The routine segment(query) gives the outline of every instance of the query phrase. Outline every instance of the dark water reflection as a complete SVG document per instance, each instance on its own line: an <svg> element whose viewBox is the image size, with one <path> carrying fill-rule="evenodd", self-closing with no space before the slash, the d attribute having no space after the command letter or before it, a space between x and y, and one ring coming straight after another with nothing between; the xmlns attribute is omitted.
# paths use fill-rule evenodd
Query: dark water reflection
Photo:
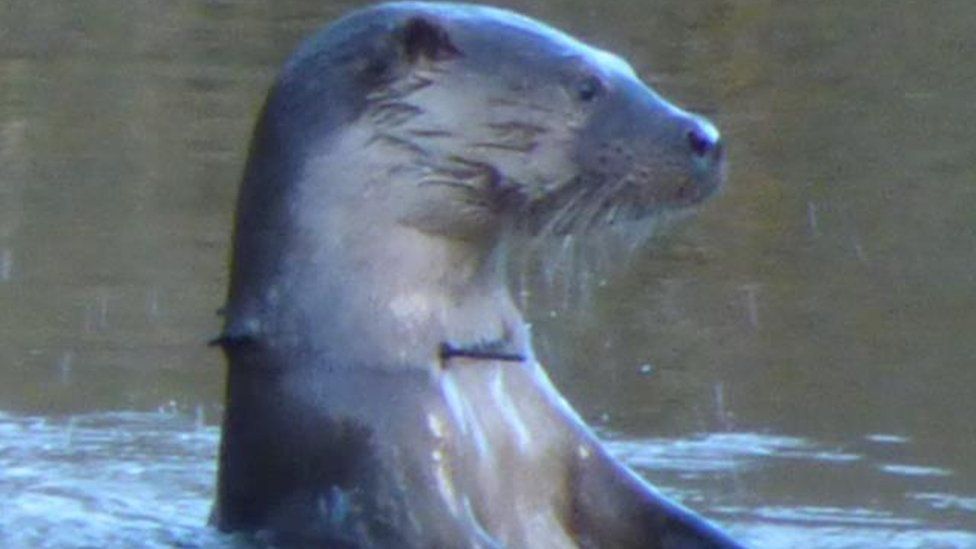
<svg viewBox="0 0 976 549"><path fill-rule="evenodd" d="M593 273L568 292L529 284L528 304L540 353L567 396L611 441L614 450L666 491L719 521L744 539L763 547L976 547L976 244L975 109L976 4L897 1L790 3L703 1L619 2L599 7L568 1L508 3L627 56L665 94L714 118L730 142L729 189L692 220L678 224L633 257L627 269ZM102 1L75 3L11 0L0 6L0 302L0 452L0 544L5 546L214 545L226 543L201 526L208 512L221 394L221 358L203 344L217 329L233 200L253 116L276 67L301 36L355 3L297 1L190 2Z"/></svg>

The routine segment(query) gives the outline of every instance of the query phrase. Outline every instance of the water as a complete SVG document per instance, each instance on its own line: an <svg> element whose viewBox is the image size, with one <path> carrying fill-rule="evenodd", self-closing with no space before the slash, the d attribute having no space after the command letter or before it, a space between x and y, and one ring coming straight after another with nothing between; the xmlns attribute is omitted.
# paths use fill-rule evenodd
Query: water
<svg viewBox="0 0 976 549"><path fill-rule="evenodd" d="M219 429L204 422L202 413L182 413L171 405L154 412L103 412L68 416L0 414L0 491L8 495L0 503L0 534L5 546L26 547L140 546L145 547L233 547L234 537L218 534L205 526L211 502ZM863 547L884 541L886 547L966 547L976 543L976 533L936 525L948 515L963 519L976 512L976 498L962 498L947 492L913 492L920 479L951 476L949 471L888 463L884 446L910 444L905 438L881 434L866 436L864 447L853 451L823 447L802 438L741 432L701 434L684 438L633 439L602 431L613 453L639 470L655 477L665 494L709 513L743 540L762 547L794 547L798 540L815 539L817 547ZM806 476L815 465L822 479L843 481L852 478L900 485L906 499L895 507L830 504L823 497L794 496L790 504L763 501L748 490L751 484L779 476Z"/></svg>
<svg viewBox="0 0 976 549"><path fill-rule="evenodd" d="M174 413L104 412L71 416L42 416L0 415L0 488L5 495L0 504L0 537L5 547L161 547L210 545L219 546L225 539L205 527L215 471L215 449L220 430Z"/></svg>
<svg viewBox="0 0 976 549"><path fill-rule="evenodd" d="M664 94L715 119L729 141L729 187L694 218L676 223L632 255L627 268L585 275L568 295L561 281L523 284L538 351L558 385L621 457L669 494L708 515L741 538L761 547L976 547L976 337L976 189L973 168L976 4L953 1L932 5L913 1L782 3L666 0L653 4L508 3L628 57ZM234 195L256 109L275 70L300 37L355 4L317 1L159 2L140 0L71 3L10 0L0 13L0 318L0 545L13 547L152 546L214 547L233 543L205 527L211 497L222 392L221 356L205 344L218 328Z"/></svg>

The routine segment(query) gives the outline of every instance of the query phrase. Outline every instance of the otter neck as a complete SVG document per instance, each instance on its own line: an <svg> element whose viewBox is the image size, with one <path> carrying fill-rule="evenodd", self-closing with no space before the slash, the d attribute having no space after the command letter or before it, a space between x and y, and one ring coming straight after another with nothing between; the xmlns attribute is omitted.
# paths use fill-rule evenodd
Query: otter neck
<svg viewBox="0 0 976 549"><path fill-rule="evenodd" d="M277 254L280 267L277 282L264 289L289 294L275 297L275 305L260 307L273 315L261 323L278 344L293 344L322 353L330 364L388 369L427 368L437 363L442 344L462 348L490 346L511 353L524 353L528 347L521 317L508 292L505 269L505 246L500 231L488 231L476 238L459 238L423 230L404 220L404 205L418 192L414 174L402 167L415 161L391 150L369 155L374 161L370 170L364 173L366 147L339 148L348 154L330 155L308 169L310 176L297 186L290 201L289 244ZM385 158L386 166L376 166L375 158ZM430 204L433 213L447 205Z"/></svg>
<svg viewBox="0 0 976 549"><path fill-rule="evenodd" d="M241 265L232 281L225 337L251 333L271 349L295 349L322 355L316 362L341 367L395 369L437 366L443 343L458 348L492 348L512 354L528 352L527 338L520 314L511 300L506 282L504 232L495 226L459 235L438 216L458 207L442 195L423 194L430 190L417 182L433 160L376 138L375 130L365 123L350 125L315 148L330 153L309 159L294 179L282 185L276 208L268 208L261 193L244 193L238 221L240 238L234 260ZM273 188L274 181L244 179L259 190ZM262 233L240 227L259 227Z"/></svg>
<svg viewBox="0 0 976 549"><path fill-rule="evenodd" d="M408 226L390 223L374 225L371 230L346 233L340 244L327 252L330 261L348 267L347 274L334 273L333 295L328 300L338 304L344 320L333 333L319 334L332 338L361 363L383 368L405 368L428 367L439 357L444 344L457 348L494 347L520 353L524 346L520 317L509 295L504 272L504 249L497 243L471 243L428 234Z"/></svg>

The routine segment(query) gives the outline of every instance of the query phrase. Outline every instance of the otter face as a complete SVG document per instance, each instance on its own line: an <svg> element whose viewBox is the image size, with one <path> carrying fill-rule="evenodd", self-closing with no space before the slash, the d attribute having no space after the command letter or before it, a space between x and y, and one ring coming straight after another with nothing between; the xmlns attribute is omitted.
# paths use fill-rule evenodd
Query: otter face
<svg viewBox="0 0 976 549"><path fill-rule="evenodd" d="M648 216L701 202L719 186L723 176L723 150L718 131L707 120L674 107L641 82L627 62L607 52L595 49L543 24L503 10L473 6L406 4L380 6L389 22L383 28L370 27L364 32L384 34L370 51L344 54L345 80L356 84L366 91L328 90L333 97L352 97L359 102L354 123L365 125L371 135L365 146L383 150L369 157L390 159L386 170L376 170L390 186L385 195L390 197L399 222L435 234L467 240L497 233L502 226L520 227L534 233L564 233Z"/></svg>
<svg viewBox="0 0 976 549"><path fill-rule="evenodd" d="M562 191L590 196L596 203L592 206L604 212L608 222L623 218L638 218L664 210L692 205L711 195L723 180L723 149L717 129L704 119L674 107L630 74L616 72L603 79L591 75L580 90L591 104L588 120L579 133L575 154L580 177Z"/></svg>

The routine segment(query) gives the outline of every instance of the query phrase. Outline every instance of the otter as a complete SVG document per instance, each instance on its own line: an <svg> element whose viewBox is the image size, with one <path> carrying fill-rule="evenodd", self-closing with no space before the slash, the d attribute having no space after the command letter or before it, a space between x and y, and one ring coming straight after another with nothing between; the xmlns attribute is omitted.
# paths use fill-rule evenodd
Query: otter
<svg viewBox="0 0 976 549"><path fill-rule="evenodd" d="M485 6L410 2L378 5L348 15L305 42L285 64L268 95L254 132L238 200L224 329L215 342L223 348L228 366L216 500L211 521L221 531L242 532L277 546L366 547L737 547L735 541L700 517L664 497L611 456L554 387L533 354L527 325L509 292L505 265L519 234L563 234L645 218L698 203L713 192L723 180L723 147L718 132L707 120L674 107L641 82L626 62L530 18Z"/></svg>

